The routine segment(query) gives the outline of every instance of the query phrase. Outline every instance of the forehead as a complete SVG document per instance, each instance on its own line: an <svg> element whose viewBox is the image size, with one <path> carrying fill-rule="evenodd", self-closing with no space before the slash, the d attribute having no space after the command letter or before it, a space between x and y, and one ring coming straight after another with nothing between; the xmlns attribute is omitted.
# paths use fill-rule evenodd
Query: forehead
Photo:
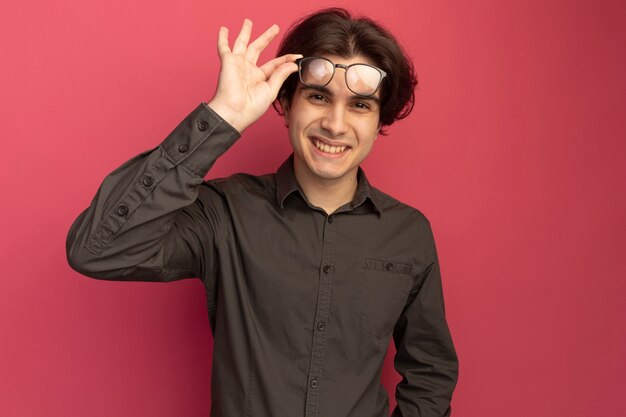
<svg viewBox="0 0 626 417"><path fill-rule="evenodd" d="M350 64L361 63L376 66L374 62L370 59L364 56L359 54L348 57L344 57L336 55L323 53L318 55L319 56L328 59L335 64L352 65Z"/></svg>

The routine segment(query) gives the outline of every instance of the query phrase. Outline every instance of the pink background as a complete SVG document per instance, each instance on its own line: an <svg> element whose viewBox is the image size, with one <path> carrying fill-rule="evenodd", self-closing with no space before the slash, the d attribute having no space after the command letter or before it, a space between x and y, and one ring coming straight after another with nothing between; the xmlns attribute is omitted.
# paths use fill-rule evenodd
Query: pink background
<svg viewBox="0 0 626 417"><path fill-rule="evenodd" d="M460 381L452 403L456 417L588 417L625 415L626 366L625 239L626 4L622 1L470 1L316 1L220 2L189 0L42 1L28 0L0 5L1 214L0 347L0 417L69 416L209 416L211 341L202 285L197 279L167 284L107 282L84 278L70 269L65 260L64 240L72 220L88 205L103 177L131 156L157 145L198 103L211 98L219 66L214 43L221 23L237 31L244 16L254 19L256 34L274 22L285 28L301 14L323 6L342 4L377 18L395 32L416 64L420 80L415 112L380 139L365 167L373 184L423 211L433 224L442 265L447 315L460 359ZM273 171L290 152L285 130L272 110L217 163L212 177L239 171L262 173ZM391 392L398 379L388 360L384 381ZM277 45L273 44L264 59L271 57Z"/></svg>

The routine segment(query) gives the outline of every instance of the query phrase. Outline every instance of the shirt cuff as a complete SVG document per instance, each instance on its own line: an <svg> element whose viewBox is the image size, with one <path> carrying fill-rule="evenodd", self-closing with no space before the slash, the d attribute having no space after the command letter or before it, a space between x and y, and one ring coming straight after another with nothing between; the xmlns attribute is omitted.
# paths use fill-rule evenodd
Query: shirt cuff
<svg viewBox="0 0 626 417"><path fill-rule="evenodd" d="M175 165L180 165L201 177L205 176L218 157L227 151L237 140L241 135L238 131L224 120L205 103L201 103L172 131L160 145L168 159Z"/></svg>

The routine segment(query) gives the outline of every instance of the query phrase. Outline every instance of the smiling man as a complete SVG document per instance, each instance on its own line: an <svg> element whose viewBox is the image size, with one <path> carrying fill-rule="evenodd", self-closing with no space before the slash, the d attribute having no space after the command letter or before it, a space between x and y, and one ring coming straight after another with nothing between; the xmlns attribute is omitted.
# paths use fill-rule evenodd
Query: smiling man
<svg viewBox="0 0 626 417"><path fill-rule="evenodd" d="M300 83L290 100L283 96L281 101L289 128L289 134L294 152L294 167L295 175L309 201L315 202L328 213L332 213L341 205L352 200L357 184L357 173L359 165L371 151L380 129L379 112L380 96L379 85L385 73L374 66L370 60L360 55L346 56L325 55L321 57L309 57L298 60Z"/></svg>
<svg viewBox="0 0 626 417"><path fill-rule="evenodd" d="M386 417L389 413L388 396L380 381L384 358L392 337L397 351L394 364L402 379L396 389L395 417L450 416L450 401L457 381L458 362L445 317L439 265L430 224L423 214L371 186L359 164L370 154L380 131L411 112L416 82L411 64L391 34L368 18L355 18L343 9L327 9L308 16L292 27L283 40L277 58L257 67L258 57L279 31L274 25L251 43L251 22L246 20L231 49L226 28L219 29L218 46L221 68L216 94L210 102L200 104L158 147L134 157L106 177L91 205L73 223L67 238L68 262L79 272L98 279L166 282L191 277L200 279L206 288L208 311L214 339L211 416L216 417ZM226 178L203 181L212 164L273 104L283 113L294 152L274 174L259 176L239 174Z"/></svg>

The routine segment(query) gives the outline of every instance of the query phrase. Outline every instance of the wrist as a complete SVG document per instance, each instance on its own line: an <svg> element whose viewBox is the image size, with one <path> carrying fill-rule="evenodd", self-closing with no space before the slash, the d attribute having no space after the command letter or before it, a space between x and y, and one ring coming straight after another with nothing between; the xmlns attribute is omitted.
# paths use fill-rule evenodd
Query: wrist
<svg viewBox="0 0 626 417"><path fill-rule="evenodd" d="M225 121L238 131L241 134L248 126L243 123L240 113L234 111L229 107L223 104L218 101L212 100L205 103L209 107Z"/></svg>

